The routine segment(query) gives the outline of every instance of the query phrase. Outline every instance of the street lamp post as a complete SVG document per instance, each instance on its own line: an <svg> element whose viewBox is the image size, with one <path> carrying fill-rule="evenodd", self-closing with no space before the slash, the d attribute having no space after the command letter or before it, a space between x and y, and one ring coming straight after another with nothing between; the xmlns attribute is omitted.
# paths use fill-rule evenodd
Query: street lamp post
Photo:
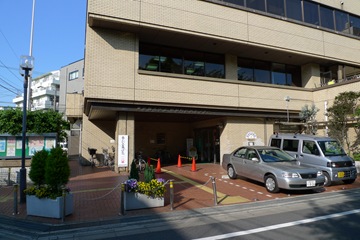
<svg viewBox="0 0 360 240"><path fill-rule="evenodd" d="M20 67L20 74L25 77L24 78L24 86L23 107L22 132L22 156L21 160L20 179L20 203L22 203L26 202L25 194L24 191L26 188L26 177L27 177L25 165L26 136L26 132L27 104L27 98L28 80L31 75L31 72L34 66L34 58L31 56L21 56Z"/></svg>

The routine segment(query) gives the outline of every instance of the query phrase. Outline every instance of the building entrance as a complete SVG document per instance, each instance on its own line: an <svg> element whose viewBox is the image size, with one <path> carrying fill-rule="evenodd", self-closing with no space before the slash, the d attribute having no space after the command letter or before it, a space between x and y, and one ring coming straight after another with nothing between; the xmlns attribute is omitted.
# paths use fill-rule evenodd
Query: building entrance
<svg viewBox="0 0 360 240"><path fill-rule="evenodd" d="M194 130L195 136L195 145L197 149L198 153L198 161L201 162L214 162L212 163L220 162L220 132L218 127L212 127L210 128L206 128L196 129Z"/></svg>

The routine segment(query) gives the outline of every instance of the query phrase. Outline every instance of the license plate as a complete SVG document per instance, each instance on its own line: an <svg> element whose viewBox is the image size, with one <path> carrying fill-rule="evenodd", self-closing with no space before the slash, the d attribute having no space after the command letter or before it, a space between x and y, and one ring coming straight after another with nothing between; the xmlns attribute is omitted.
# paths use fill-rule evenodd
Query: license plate
<svg viewBox="0 0 360 240"><path fill-rule="evenodd" d="M338 172L338 176L339 178L343 178L344 176L344 172Z"/></svg>
<svg viewBox="0 0 360 240"><path fill-rule="evenodd" d="M314 180L308 180L310 181L306 181L306 186L309 187L314 187L316 185L316 181Z"/></svg>

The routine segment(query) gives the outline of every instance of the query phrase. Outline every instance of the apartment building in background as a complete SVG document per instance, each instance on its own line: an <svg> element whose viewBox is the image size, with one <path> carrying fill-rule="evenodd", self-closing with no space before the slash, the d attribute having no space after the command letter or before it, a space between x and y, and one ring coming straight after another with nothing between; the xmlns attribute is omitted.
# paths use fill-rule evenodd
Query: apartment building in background
<svg viewBox="0 0 360 240"><path fill-rule="evenodd" d="M68 132L68 137L67 142L69 155L78 155L80 150L80 140L82 120L83 106L84 74L84 59L81 59L60 68L60 70L56 70L42 75L31 80L30 86L31 90L30 101L31 111L40 110L46 110L51 109L63 114L64 118L70 122L70 129ZM13 98L13 101L16 105L16 107L22 107L23 99L23 95Z"/></svg>
<svg viewBox="0 0 360 240"><path fill-rule="evenodd" d="M34 78L29 82L31 82L29 86L30 90L30 109L31 111L48 109L52 109L59 112L60 80L60 70L55 70L48 73L42 75L38 77ZM23 107L23 94L18 96L13 99L13 103L18 107Z"/></svg>
<svg viewBox="0 0 360 240"><path fill-rule="evenodd" d="M100 1L88 0L86 34L84 102L81 148L83 158L89 158L88 148L102 149L116 146L116 165L122 167L133 160L136 152L141 151L144 156L161 156L164 164L176 162L178 154L189 155L189 150L195 149L199 162L221 162L221 156L242 145L254 144L259 145L266 144L272 132L299 132L302 128L298 114L303 106L314 104L319 110L317 120L323 127L317 132L321 135L326 134L326 111L340 92L360 90L360 4L354 1L323 0L200 0L196 1L160 0L106 0Z"/></svg>

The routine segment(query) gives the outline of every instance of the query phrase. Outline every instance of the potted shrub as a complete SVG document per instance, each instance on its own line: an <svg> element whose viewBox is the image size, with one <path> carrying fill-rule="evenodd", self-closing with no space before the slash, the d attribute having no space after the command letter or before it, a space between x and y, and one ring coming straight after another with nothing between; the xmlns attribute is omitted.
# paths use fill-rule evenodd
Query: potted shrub
<svg viewBox="0 0 360 240"><path fill-rule="evenodd" d="M161 178L155 179L154 169L146 165L145 169L144 176L145 181L139 181L136 179L131 177L125 182L124 201L124 209L127 210L156 207L164 206L164 195L166 190L165 185L165 179Z"/></svg>
<svg viewBox="0 0 360 240"><path fill-rule="evenodd" d="M70 191L66 186L69 180L70 172L70 168L68 162L68 157L60 147L56 147L51 149L49 153L45 150L38 151L33 155L29 176L35 185L25 190L27 206L27 214L30 215L46 217L61 218L64 213L64 200L65 202L65 215L70 215L73 211L73 196ZM65 200L63 195L65 192Z"/></svg>

